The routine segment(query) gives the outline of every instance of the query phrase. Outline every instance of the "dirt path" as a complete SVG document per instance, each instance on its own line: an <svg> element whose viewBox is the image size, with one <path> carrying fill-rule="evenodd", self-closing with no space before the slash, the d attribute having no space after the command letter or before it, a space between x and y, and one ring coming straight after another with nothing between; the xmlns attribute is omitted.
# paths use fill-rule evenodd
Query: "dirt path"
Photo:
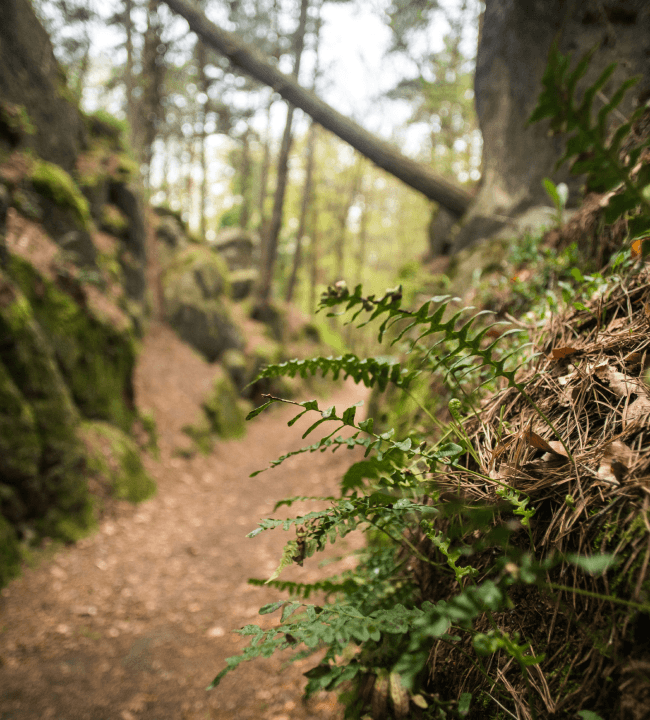
<svg viewBox="0 0 650 720"><path fill-rule="evenodd" d="M173 449L187 442L180 427L197 420L199 403L210 384L214 371L163 325L154 325L145 340L136 379L138 405L154 412L160 435L161 461L145 460L159 487L155 498L135 508L122 503L101 523L99 532L58 553L5 588L0 598L0 720L105 720L248 719L279 720L335 718L341 714L329 696L316 697L307 707L299 701L305 681L302 674L314 660L282 670L283 659L274 658L241 665L216 691L206 692L205 687L243 643L231 630L259 619L259 606L278 597L276 592L247 585L247 578L268 576L275 567L287 534L277 531L246 540L259 518L269 514L276 499L297 494L329 494L351 459L350 453L302 455L279 469L251 479L248 475L288 449L301 446L300 428L286 428L282 409L251 422L246 439L218 443L211 457L174 458ZM314 558L302 568L290 568L287 577L309 582L319 574ZM358 388L347 386L331 397L330 404L351 403L360 398ZM340 563L332 565L330 575L341 570ZM333 549L341 554L345 547L338 544Z"/></svg>

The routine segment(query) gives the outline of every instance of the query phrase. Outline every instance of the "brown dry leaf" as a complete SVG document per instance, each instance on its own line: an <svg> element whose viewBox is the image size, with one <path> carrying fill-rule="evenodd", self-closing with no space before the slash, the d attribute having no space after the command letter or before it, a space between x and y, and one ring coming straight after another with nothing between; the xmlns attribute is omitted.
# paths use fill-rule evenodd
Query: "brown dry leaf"
<svg viewBox="0 0 650 720"><path fill-rule="evenodd" d="M636 455L626 444L618 440L612 442L605 446L603 456L598 471L598 476L600 479L613 484L619 485L625 473L631 466L634 462Z"/></svg>
<svg viewBox="0 0 650 720"><path fill-rule="evenodd" d="M555 452L549 443L540 436L535 433L531 429L524 431L524 436L528 444L537 449L543 450L547 452L553 453Z"/></svg>
<svg viewBox="0 0 650 720"><path fill-rule="evenodd" d="M640 380L615 370L607 364L596 367L595 372L598 377L608 383L612 391L620 397L626 397L632 394L636 394L643 395L645 389L643 384Z"/></svg>
<svg viewBox="0 0 650 720"><path fill-rule="evenodd" d="M625 418L628 423L634 422L645 417L650 416L650 400L644 396L640 396L628 406Z"/></svg>
<svg viewBox="0 0 650 720"><path fill-rule="evenodd" d="M553 360L559 360L564 359L580 351L576 348L572 347L560 347L558 348L554 348L551 353Z"/></svg>
<svg viewBox="0 0 650 720"><path fill-rule="evenodd" d="M567 452L561 442L557 440L551 440L546 444L551 448L550 452L556 456L561 456L565 458L569 458ZM542 458L545 459L553 459L551 458Z"/></svg>

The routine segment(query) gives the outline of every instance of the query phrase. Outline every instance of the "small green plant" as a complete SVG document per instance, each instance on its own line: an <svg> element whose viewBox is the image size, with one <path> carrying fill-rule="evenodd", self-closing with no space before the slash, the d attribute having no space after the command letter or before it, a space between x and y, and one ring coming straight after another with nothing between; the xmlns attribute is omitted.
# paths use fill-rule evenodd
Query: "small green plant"
<svg viewBox="0 0 650 720"><path fill-rule="evenodd" d="M560 183L556 185L548 178L544 178L542 182L545 189L556 209L556 214L554 219L556 227L559 227L564 222L564 213L569 195L568 186L564 183Z"/></svg>
<svg viewBox="0 0 650 720"><path fill-rule="evenodd" d="M638 108L628 120L618 125L614 131L610 131L611 114L617 109L628 90L636 84L639 78L630 78L623 83L593 117L593 105L597 95L611 78L616 68L615 62L606 67L596 82L584 91L579 101L576 96L577 84L586 73L596 48L584 55L573 70L569 71L571 57L563 55L555 45L551 50L547 67L542 80L543 89L529 123L550 117L552 131L558 133L571 133L566 145L566 150L556 166L571 160L572 173L588 175L588 188L597 192L612 192L605 213L605 221L610 224L624 215L628 221L630 242L650 235L650 165L639 162L642 151L650 145L650 136L629 146L623 146L629 139L633 124L647 111L644 106Z"/></svg>

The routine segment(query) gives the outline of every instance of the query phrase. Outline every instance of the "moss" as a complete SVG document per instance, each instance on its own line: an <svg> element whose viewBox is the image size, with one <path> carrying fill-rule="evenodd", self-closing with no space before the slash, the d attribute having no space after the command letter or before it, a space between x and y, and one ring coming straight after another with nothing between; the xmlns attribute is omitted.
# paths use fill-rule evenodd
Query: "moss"
<svg viewBox="0 0 650 720"><path fill-rule="evenodd" d="M119 119L104 110L101 109L93 113L86 115L84 119L90 134L93 139L105 139L114 150L122 150L126 149L126 140L130 135L130 130L128 121L124 119Z"/></svg>
<svg viewBox="0 0 650 720"><path fill-rule="evenodd" d="M43 215L42 210L38 203L33 196L35 194L18 189L13 192L11 200L12 206L25 217L32 220L39 221L41 220Z"/></svg>
<svg viewBox="0 0 650 720"><path fill-rule="evenodd" d="M91 506L84 474L85 458L83 447L76 436L79 415L56 363L51 346L36 319L28 301L8 278L0 272L0 337L4 338L0 350L0 360L5 371L5 380L9 377L21 395L14 393L9 382L4 383L5 394L14 404L16 423L21 423L26 435L11 442L28 443L21 451L24 459L28 451L35 453L36 474L32 463L23 462L19 470L29 474L14 486L28 521L33 524L38 535L68 539L74 534L88 529L91 515Z"/></svg>
<svg viewBox="0 0 650 720"><path fill-rule="evenodd" d="M205 417L196 425L183 427L183 432L191 438L200 452L208 455L212 450L215 435L225 439L240 438L245 434L245 418L249 408L247 403L241 399L231 377L220 369L214 379L211 391L202 405Z"/></svg>
<svg viewBox="0 0 650 720"><path fill-rule="evenodd" d="M38 434L33 410L16 385L2 362L0 360L0 475L7 481L18 481L38 475L38 460L41 456L42 446ZM0 508L4 505L0 496Z"/></svg>
<svg viewBox="0 0 650 720"><path fill-rule="evenodd" d="M119 208L111 204L106 204L102 206L100 222L101 229L118 237L122 237L129 227L129 221Z"/></svg>
<svg viewBox="0 0 650 720"><path fill-rule="evenodd" d="M6 101L0 101L0 128L4 128L17 142L27 135L36 135L36 128L29 116L25 107L21 105L17 105Z"/></svg>
<svg viewBox="0 0 650 720"><path fill-rule="evenodd" d="M4 586L19 573L21 557L16 532L9 522L0 514L0 587Z"/></svg>
<svg viewBox="0 0 650 720"><path fill-rule="evenodd" d="M98 476L109 486L114 497L135 503L143 501L154 494L156 490L155 483L144 469L137 446L134 441L118 428L106 422L84 422L81 426L81 434L89 453L89 471Z"/></svg>
<svg viewBox="0 0 650 720"><path fill-rule="evenodd" d="M220 372L215 376L211 392L203 404L204 411L214 432L222 438L239 438L245 434L245 418L246 414L240 403L240 397L232 380L226 373Z"/></svg>
<svg viewBox="0 0 650 720"><path fill-rule="evenodd" d="M88 202L71 176L59 166L42 160L36 160L33 165L31 173L31 181L34 188L63 208L71 210L84 229L88 230L90 226L90 211Z"/></svg>
<svg viewBox="0 0 650 720"><path fill-rule="evenodd" d="M136 358L135 340L131 331L118 329L91 316L49 280L43 277L28 263L14 255L11 260L11 273L29 300L22 298L27 307L33 309L34 316L45 332L54 350L59 365L77 405L87 418L107 420L126 430L130 428L135 415L132 400L132 387L131 380ZM19 312L26 312L23 307Z"/></svg>

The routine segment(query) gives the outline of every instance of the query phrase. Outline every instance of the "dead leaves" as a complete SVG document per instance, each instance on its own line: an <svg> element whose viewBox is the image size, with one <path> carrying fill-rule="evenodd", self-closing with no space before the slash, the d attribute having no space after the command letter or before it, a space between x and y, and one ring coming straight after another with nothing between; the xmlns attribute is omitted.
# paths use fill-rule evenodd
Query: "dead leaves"
<svg viewBox="0 0 650 720"><path fill-rule="evenodd" d="M600 480L616 485L620 485L624 475L632 466L636 458L636 454L622 441L617 440L611 442L605 446L603 455L597 473Z"/></svg>

